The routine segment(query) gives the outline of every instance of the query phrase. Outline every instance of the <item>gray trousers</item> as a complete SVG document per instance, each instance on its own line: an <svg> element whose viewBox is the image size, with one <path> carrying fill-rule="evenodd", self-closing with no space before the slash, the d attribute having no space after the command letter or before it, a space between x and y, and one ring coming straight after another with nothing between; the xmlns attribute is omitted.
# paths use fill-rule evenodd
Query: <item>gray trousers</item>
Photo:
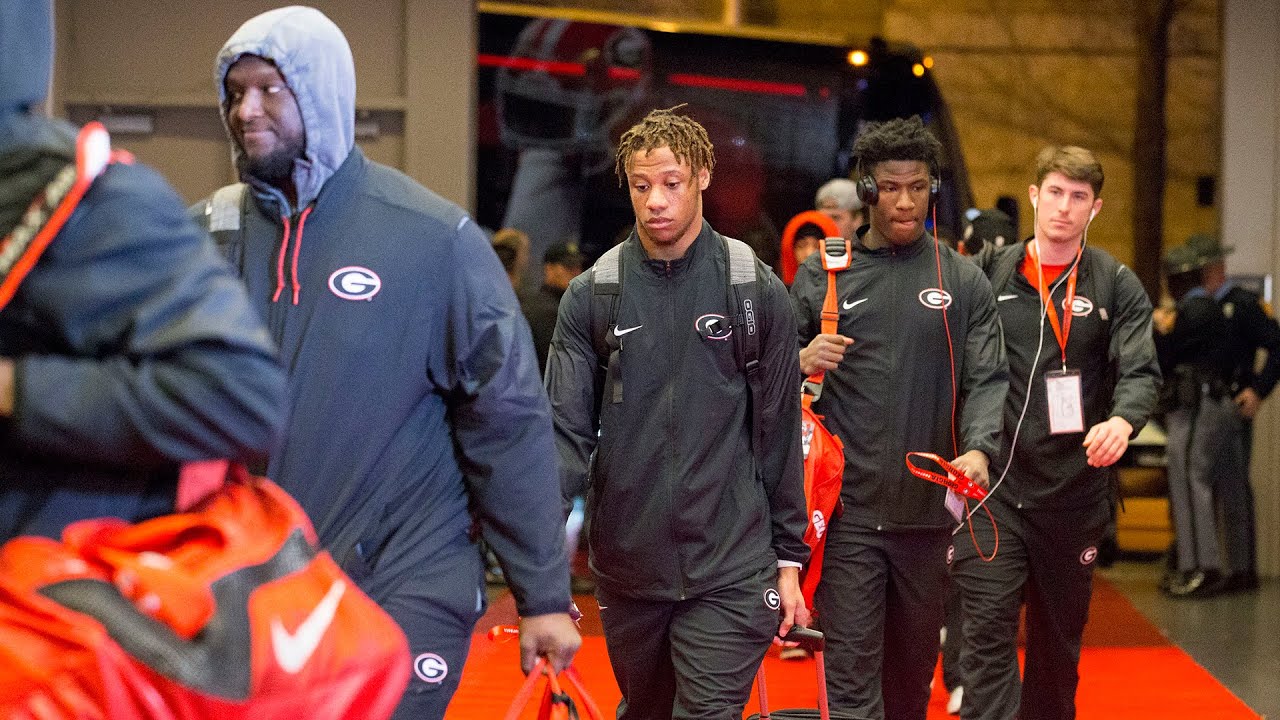
<svg viewBox="0 0 1280 720"><path fill-rule="evenodd" d="M1243 465L1243 446L1240 421L1232 398L1203 395L1196 407L1181 406L1169 413L1167 419L1168 477L1178 570L1222 570L1222 563L1216 518L1215 490L1223 488L1239 488L1247 483Z"/></svg>

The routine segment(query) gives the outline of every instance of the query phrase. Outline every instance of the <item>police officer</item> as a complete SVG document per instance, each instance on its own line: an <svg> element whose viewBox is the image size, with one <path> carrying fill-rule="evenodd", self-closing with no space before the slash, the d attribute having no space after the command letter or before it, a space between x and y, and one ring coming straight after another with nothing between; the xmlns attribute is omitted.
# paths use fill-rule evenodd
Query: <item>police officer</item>
<svg viewBox="0 0 1280 720"><path fill-rule="evenodd" d="M1170 501L1175 535L1174 574L1160 584L1163 591L1175 597L1209 597L1223 590L1224 581L1215 510L1215 480L1237 485L1243 477L1243 443L1228 381L1231 365L1223 340L1227 334L1226 320L1218 304L1203 285L1203 255L1185 244L1170 251L1165 258L1169 292L1176 303L1175 308L1161 307L1153 313L1159 359L1166 379L1162 402L1168 439L1168 469Z"/></svg>
<svg viewBox="0 0 1280 720"><path fill-rule="evenodd" d="M1242 474L1220 479L1217 486L1223 517L1228 575L1222 588L1227 591L1249 591L1258 588L1256 568L1256 538L1253 495L1249 475L1253 418L1280 378L1280 327L1272 314L1270 306L1254 293L1226 279L1224 259L1234 248L1223 247L1217 239L1205 234L1191 235L1186 244L1201 265L1202 284L1206 292L1218 302L1226 322L1226 352L1230 367L1228 385L1238 414L1244 454ZM1260 372L1255 372L1258 349L1266 350L1266 360Z"/></svg>

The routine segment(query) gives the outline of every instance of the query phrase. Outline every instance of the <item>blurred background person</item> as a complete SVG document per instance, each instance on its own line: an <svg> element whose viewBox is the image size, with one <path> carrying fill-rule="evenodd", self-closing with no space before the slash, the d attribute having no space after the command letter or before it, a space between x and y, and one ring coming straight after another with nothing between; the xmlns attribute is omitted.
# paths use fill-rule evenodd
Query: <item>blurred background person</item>
<svg viewBox="0 0 1280 720"><path fill-rule="evenodd" d="M790 219L783 231L779 256L780 275L785 285L790 286L800 264L811 255L820 249L822 241L827 237L842 237L842 233L834 220L828 214L815 210L800 213Z"/></svg>
<svg viewBox="0 0 1280 720"><path fill-rule="evenodd" d="M854 239L855 231L867 221L864 203L858 198L855 183L847 178L835 178L823 184L815 195L815 208L827 215L834 221L839 230L838 235L852 242Z"/></svg>

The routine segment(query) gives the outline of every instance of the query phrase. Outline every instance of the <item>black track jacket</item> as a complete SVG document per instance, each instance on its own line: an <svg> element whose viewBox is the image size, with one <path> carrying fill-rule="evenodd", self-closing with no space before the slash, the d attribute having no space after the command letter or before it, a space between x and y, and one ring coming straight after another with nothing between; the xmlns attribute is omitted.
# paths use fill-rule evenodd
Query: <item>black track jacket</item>
<svg viewBox="0 0 1280 720"><path fill-rule="evenodd" d="M799 372L793 341L795 326L783 284L766 266L759 265L760 368L764 398L761 460L758 465L751 448L751 406L746 378L738 366L732 337L705 338L698 331L700 317L727 314L726 255L722 238L705 224L684 258L669 263L649 261L634 232L622 247L623 288L614 329L621 341L622 403L607 399L598 418L594 388L599 363L592 341L593 294L590 271L572 281L562 300L548 360L546 383L552 404L565 498L571 498L589 485L588 506L591 566L603 586L620 595L645 600L671 601L694 597L750 576L779 559L804 563L809 553L802 537L806 524L800 439Z"/></svg>
<svg viewBox="0 0 1280 720"><path fill-rule="evenodd" d="M1000 413L1007 390L1007 368L991 286L979 269L944 244L936 257L934 239L927 234L908 246L869 250L855 240L851 268L838 273L839 333L853 339L839 367L825 374L823 394L813 407L845 445L845 470L842 494L845 519L863 527L887 530L941 529L955 524L944 506L945 488L908 474L904 455L910 451L931 451L947 459L977 449L989 456L993 470L999 445ZM821 312L828 276L815 253L800 266L791 289L802 349L821 331ZM954 349L954 377L958 393L956 414L958 453L952 444L952 371L948 345ZM944 295L938 294L938 258L941 263ZM940 306L950 296L945 318Z"/></svg>
<svg viewBox="0 0 1280 720"><path fill-rule="evenodd" d="M1061 350L1048 320L1043 324L1043 344L1036 362L1041 308L1040 292L1020 272L1026 245L1022 243L981 253L975 258L994 280L997 267L1016 260L1013 273L995 290L1010 367L1010 390L1004 413L1006 447L1000 462L1002 467L1031 382L1029 403L1007 478L993 498L1019 508L1079 508L1110 497L1111 468L1090 468L1082 445L1084 433L1049 435L1045 373L1062 368ZM1155 405L1161 377L1152 334L1150 301L1135 274L1102 250L1086 247L1079 267L1073 317L1067 344L1067 367L1081 372L1085 431L1112 416L1120 416L1132 425L1135 434L1144 426ZM1062 282L1051 296L1061 320L1067 282Z"/></svg>

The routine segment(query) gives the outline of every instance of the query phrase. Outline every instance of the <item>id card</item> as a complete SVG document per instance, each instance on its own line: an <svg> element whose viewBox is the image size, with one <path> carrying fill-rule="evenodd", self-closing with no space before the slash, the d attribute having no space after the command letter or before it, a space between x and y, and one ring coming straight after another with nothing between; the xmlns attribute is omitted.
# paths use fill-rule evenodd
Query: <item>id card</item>
<svg viewBox="0 0 1280 720"><path fill-rule="evenodd" d="M948 488L946 494L944 505L957 522L963 522L965 511L965 505L962 497L952 489Z"/></svg>
<svg viewBox="0 0 1280 720"><path fill-rule="evenodd" d="M1046 382L1050 435L1084 432L1082 401L1081 374L1077 371L1071 370L1051 371L1046 374Z"/></svg>

